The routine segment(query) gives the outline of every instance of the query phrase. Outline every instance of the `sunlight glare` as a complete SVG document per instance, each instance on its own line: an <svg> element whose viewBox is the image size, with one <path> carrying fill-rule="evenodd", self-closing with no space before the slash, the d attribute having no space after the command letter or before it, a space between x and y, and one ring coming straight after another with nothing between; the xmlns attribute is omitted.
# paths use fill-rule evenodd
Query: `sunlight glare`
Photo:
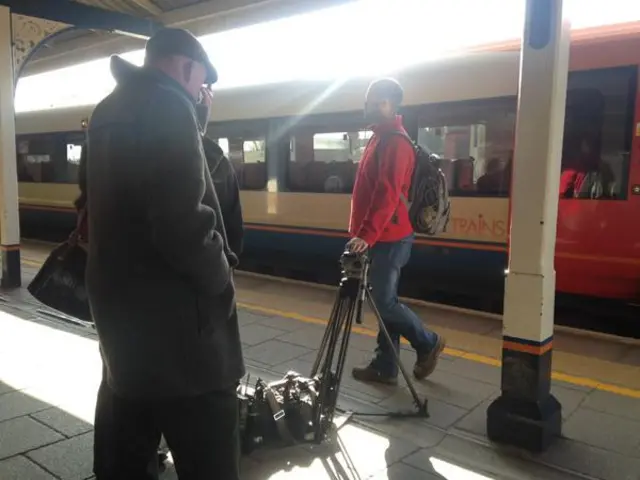
<svg viewBox="0 0 640 480"><path fill-rule="evenodd" d="M444 478L442 479L451 480L495 480L495 477L489 477L485 476L435 457L431 457L430 460L434 470Z"/></svg>
<svg viewBox="0 0 640 480"><path fill-rule="evenodd" d="M348 4L203 36L200 38L221 75L215 88L228 88L293 80L330 80L366 75L383 75L411 64L433 60L473 46L520 38L522 31L521 19L524 13L524 0L404 0L360 0ZM109 58L97 60L20 79L16 88L15 110L19 112L97 103L114 88L115 83L109 72ZM574 29L640 20L640 3L621 0L593 1L588 9L583 7L584 0L564 0ZM137 65L142 65L143 51L139 50L122 55Z"/></svg>

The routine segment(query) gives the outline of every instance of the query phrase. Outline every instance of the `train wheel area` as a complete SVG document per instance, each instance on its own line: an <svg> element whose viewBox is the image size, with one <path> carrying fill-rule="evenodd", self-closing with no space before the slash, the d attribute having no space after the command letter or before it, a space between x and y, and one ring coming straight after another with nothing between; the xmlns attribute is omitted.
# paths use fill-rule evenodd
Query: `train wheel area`
<svg viewBox="0 0 640 480"><path fill-rule="evenodd" d="M563 435L546 453L536 456L505 451L491 444L486 437L486 408L500 392L500 322L489 315L414 304L418 313L449 341L435 372L427 380L416 383L419 395L428 399L429 419L395 419L356 416L340 430L340 446L294 447L282 450L259 450L242 460L243 479L298 478L302 475L328 479L347 478L402 480L418 478L463 479L568 479L572 478L635 479L640 469L640 378L637 374L640 363L640 346L634 341L592 336L569 331L556 333L552 390L561 403L564 422ZM56 479L91 478L93 412L101 367L94 329L58 315L36 303L24 289L1 293L0 308L0 478L31 478ZM333 300L331 289L238 273L237 280L242 341L247 369L252 378L275 380L291 369L308 375L316 355ZM411 408L411 398L404 383L396 387L375 387L351 380L349 369L367 360L375 344L373 318L366 316L364 324L354 329L338 404L344 409L362 412L380 413ZM30 245L23 251L24 285L32 278L51 247ZM406 365L411 367L415 357L406 345L400 354ZM170 463L162 479L177 479Z"/></svg>

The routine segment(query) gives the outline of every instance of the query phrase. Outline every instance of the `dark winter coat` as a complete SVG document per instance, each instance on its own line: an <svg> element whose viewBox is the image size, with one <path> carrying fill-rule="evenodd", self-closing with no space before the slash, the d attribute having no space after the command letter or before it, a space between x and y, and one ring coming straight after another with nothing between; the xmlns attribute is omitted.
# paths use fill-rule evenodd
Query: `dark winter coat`
<svg viewBox="0 0 640 480"><path fill-rule="evenodd" d="M227 245L220 206L207 168L193 101L180 85L164 74L145 68L139 69L114 56L111 67L118 86L95 109L89 124L86 169L86 190L89 230L89 250L86 277L88 294L109 384L116 393L127 398L149 398L194 396L207 392L232 388L244 373L231 269L238 261Z"/></svg>
<svg viewBox="0 0 640 480"><path fill-rule="evenodd" d="M211 139L205 136L203 139L203 145L208 166L220 204L228 241L232 251L239 257L242 254L244 229L238 181L233 167L229 159L225 156L223 151L217 143Z"/></svg>

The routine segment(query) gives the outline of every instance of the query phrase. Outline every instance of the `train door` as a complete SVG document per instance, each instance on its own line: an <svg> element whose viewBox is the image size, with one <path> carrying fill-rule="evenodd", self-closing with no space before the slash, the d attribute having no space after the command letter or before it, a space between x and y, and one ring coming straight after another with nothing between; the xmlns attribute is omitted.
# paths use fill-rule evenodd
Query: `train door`
<svg viewBox="0 0 640 480"><path fill-rule="evenodd" d="M637 66L572 72L569 76L562 159L556 255L557 289L561 292L606 298L627 299L639 298L640 290L640 227L637 222L640 211L640 197L633 194L633 182L640 184L640 145L636 136L634 151L632 145L636 116Z"/></svg>

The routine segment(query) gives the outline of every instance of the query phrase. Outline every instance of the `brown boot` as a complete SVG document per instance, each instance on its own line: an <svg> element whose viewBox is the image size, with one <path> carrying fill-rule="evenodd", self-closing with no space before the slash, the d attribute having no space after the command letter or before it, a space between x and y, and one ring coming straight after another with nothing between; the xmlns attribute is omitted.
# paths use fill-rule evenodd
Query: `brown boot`
<svg viewBox="0 0 640 480"><path fill-rule="evenodd" d="M389 376L385 375L370 365L364 367L357 367L352 370L352 376L357 380L362 382L373 383L378 383L387 385L396 386L398 382L397 377L393 376Z"/></svg>
<svg viewBox="0 0 640 480"><path fill-rule="evenodd" d="M422 380L429 376L435 369L440 355L444 349L446 342L444 338L438 335L438 340L432 350L424 354L419 354L413 370L414 375L418 380Z"/></svg>

